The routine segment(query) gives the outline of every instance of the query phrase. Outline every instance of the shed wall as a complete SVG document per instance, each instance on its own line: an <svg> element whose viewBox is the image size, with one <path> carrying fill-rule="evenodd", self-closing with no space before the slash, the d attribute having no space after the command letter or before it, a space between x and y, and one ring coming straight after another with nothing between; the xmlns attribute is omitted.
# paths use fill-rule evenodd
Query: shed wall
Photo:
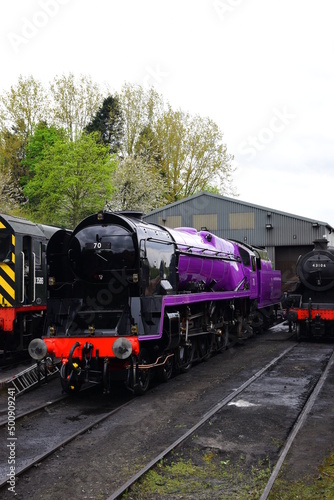
<svg viewBox="0 0 334 500"><path fill-rule="evenodd" d="M144 217L147 221L167 226L172 228L179 227L194 227L198 230L205 227L221 237L243 241L255 245L269 247L310 245L314 240L325 236L330 240L334 238L323 223L317 223L309 219L303 219L299 217L248 204L227 198L210 196L206 194L187 199L151 213Z"/></svg>

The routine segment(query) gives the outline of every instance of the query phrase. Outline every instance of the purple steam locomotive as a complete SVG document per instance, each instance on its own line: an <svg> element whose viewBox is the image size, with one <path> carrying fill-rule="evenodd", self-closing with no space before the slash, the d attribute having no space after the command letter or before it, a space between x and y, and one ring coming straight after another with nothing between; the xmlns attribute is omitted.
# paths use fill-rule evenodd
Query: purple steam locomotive
<svg viewBox="0 0 334 500"><path fill-rule="evenodd" d="M47 316L47 332L36 352L47 352L52 357L61 359L61 383L65 391L78 390L84 381L103 382L107 391L113 379L124 379L128 388L139 394L144 394L154 373L164 380L169 380L173 370L188 371L194 361L208 358L213 352L223 350L231 341L246 332L251 333L267 326L280 300L281 283L280 272L273 270L265 250L240 243L219 238L207 230L197 231L192 228L171 229L145 222L138 212L101 212L84 219L73 232L62 230L55 233L48 244L47 255L49 270Z"/></svg>

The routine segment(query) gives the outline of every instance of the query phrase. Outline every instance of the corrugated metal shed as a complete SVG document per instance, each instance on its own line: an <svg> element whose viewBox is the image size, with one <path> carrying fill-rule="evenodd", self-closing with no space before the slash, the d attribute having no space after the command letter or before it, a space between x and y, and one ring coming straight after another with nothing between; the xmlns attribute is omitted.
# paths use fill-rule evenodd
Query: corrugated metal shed
<svg viewBox="0 0 334 500"><path fill-rule="evenodd" d="M204 226L221 237L246 241L252 244L262 246L309 245L314 239L325 236L334 242L334 229L328 223L295 215L248 203L232 198L202 192L191 197L155 210L144 216L145 220L175 228L183 226L194 227L198 230Z"/></svg>
<svg viewBox="0 0 334 500"><path fill-rule="evenodd" d="M327 223L316 219L310 219L265 207L241 201L236 199L209 193L202 192L196 195L153 211L144 216L144 220L173 228L180 227L193 227L199 230L204 227L223 238L243 241L255 246L265 247L276 268L282 270L286 277L294 274L293 268L297 257L313 248L313 240L325 237L334 245L334 228Z"/></svg>

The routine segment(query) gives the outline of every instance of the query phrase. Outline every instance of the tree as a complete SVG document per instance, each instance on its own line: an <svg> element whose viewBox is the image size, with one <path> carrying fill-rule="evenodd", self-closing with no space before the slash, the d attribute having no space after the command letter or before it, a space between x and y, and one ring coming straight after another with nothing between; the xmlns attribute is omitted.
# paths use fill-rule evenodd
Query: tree
<svg viewBox="0 0 334 500"><path fill-rule="evenodd" d="M9 173L16 187L21 183L29 200L28 205L34 216L40 202L39 214L45 219L50 198L55 195L57 204L70 199L73 206L74 198L65 196L58 185L48 193L44 190L45 186L51 187L47 179L48 171L51 178L55 169L50 165L53 160L61 173L68 168L72 177L74 165L70 161L77 156L79 147L84 148L83 132L89 137L93 130L98 134L94 136L95 146L97 141L112 154L117 153L120 161L114 180L120 182L117 203L131 208L128 203L142 205L146 196L145 207L155 207L160 204L173 202L192 195L202 190L218 190L219 194L233 193L232 178L233 169L231 165L232 157L228 153L218 126L210 118L194 117L180 110L174 111L153 88L145 90L139 85L125 84L120 93L103 99L99 88L89 77L83 76L76 80L72 73L54 79L50 86L50 102L41 85L31 77L24 79L20 77L18 85L0 97L0 169ZM143 178L155 187L152 199L142 182ZM131 176L131 165L133 178L141 171L140 185L135 190ZM71 210L73 222L79 209L72 206ZM111 193L110 181L105 185L110 187L104 193ZM74 143L72 150L66 138ZM66 186L67 178L64 174L62 180ZM83 157L79 164L86 165ZM63 212L62 218L70 223ZM88 149L84 154L89 158ZM96 198L90 190L91 198ZM114 166L116 161L110 160Z"/></svg>
<svg viewBox="0 0 334 500"><path fill-rule="evenodd" d="M130 156L119 162L115 171L112 177L115 188L112 198L107 204L107 208L111 210L138 210L144 213L148 212L160 206L163 200L164 186L163 180L154 166L146 164L143 158Z"/></svg>
<svg viewBox="0 0 334 500"><path fill-rule="evenodd" d="M159 172L160 167L162 155L162 151L160 151L159 141L155 132L153 128L152 124L147 124L142 130L139 135L137 142L136 142L134 155L137 157L140 157L148 163L153 163Z"/></svg>
<svg viewBox="0 0 334 500"><path fill-rule="evenodd" d="M154 165L164 181L165 189L165 202L173 202L192 195L202 190L218 189L221 194L229 193L234 194L232 183L232 174L234 170L231 164L233 157L227 153L227 149L223 141L223 135L213 120L191 115L180 110L174 111L170 105L166 105L161 96L152 88L146 91L140 86L125 84L119 96L124 126L122 153L124 158L131 156L135 158L142 157L150 167Z"/></svg>
<svg viewBox="0 0 334 500"><path fill-rule="evenodd" d="M10 131L6 129L0 131L0 169L3 171L10 172L11 177L15 180L16 183L19 183L21 176L25 174L24 166L22 164L22 159L24 158L25 150L25 140L22 134L18 134Z"/></svg>
<svg viewBox="0 0 334 500"><path fill-rule="evenodd" d="M67 76L55 77L50 86L50 91L52 98L51 108L53 117L52 121L57 127L65 129L69 131L69 137L73 140L79 137L98 110L102 102L103 97L99 89L98 85L94 83L90 77L81 75L77 82L72 72Z"/></svg>
<svg viewBox="0 0 334 500"><path fill-rule="evenodd" d="M32 76L25 78L20 75L17 86L12 86L8 92L4 91L0 96L0 168L9 173L14 184L18 185L21 177L26 175L25 167L22 162L25 156L25 147L29 136L33 133L35 125L40 121L46 119L47 113L47 96L40 82L36 81Z"/></svg>
<svg viewBox="0 0 334 500"><path fill-rule="evenodd" d="M0 204L2 213L19 213L19 204L22 194L19 187L13 181L10 170L5 171L0 169Z"/></svg>
<svg viewBox="0 0 334 500"><path fill-rule="evenodd" d="M1 130L12 131L23 136L26 140L33 132L35 124L47 119L48 101L47 95L41 83L37 81L31 76L25 78L21 75L16 86L12 86L8 92L4 91L0 98L0 110Z"/></svg>
<svg viewBox="0 0 334 500"><path fill-rule="evenodd" d="M102 105L88 125L86 127L86 132L91 133L95 131L99 132L102 140L106 146L109 146L110 154L118 152L122 144L123 126L123 122L118 97L108 96L104 100Z"/></svg>
<svg viewBox="0 0 334 500"><path fill-rule="evenodd" d="M160 160L159 168L166 181L167 190L165 196L167 203L173 202L192 195L199 191L219 186L220 193L233 192L232 179L233 168L231 164L233 157L227 153L227 149L223 141L223 135L216 124L209 118L203 118L199 116L192 117L187 113L180 111L173 111L170 106L167 111L157 121L154 128Z"/></svg>
<svg viewBox="0 0 334 500"><path fill-rule="evenodd" d="M64 129L58 129L54 126L48 126L45 122L41 122L36 126L33 134L28 139L25 151L25 157L22 162L24 165L26 174L21 176L21 185L25 185L29 179L33 177L35 173L35 165L43 160L48 148L52 147L57 141L64 141L66 134Z"/></svg>
<svg viewBox="0 0 334 500"><path fill-rule="evenodd" d="M24 188L25 195L32 200L38 199L38 204L34 203L30 205L33 217L38 219L42 222L68 227L75 227L80 220L90 214L104 208L105 201L110 198L112 192L111 177L112 172L115 167L115 160L110 155L107 147L98 142L98 134L84 134L75 141L65 138L61 141L57 141L51 146L44 150L43 158L34 165L35 176L29 180Z"/></svg>
<svg viewBox="0 0 334 500"><path fill-rule="evenodd" d="M163 98L152 88L145 90L139 85L125 84L122 89L119 95L117 95L120 105L123 123L123 130L122 153L123 157L129 156L138 154L137 144L143 132L147 127L151 126L163 110Z"/></svg>

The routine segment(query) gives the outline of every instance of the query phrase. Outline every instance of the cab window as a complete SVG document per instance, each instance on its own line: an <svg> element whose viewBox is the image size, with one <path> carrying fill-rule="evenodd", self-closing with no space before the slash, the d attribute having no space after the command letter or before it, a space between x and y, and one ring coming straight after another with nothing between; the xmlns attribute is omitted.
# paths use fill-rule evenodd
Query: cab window
<svg viewBox="0 0 334 500"><path fill-rule="evenodd" d="M11 250L12 252L11 243L11 235L7 233L0 233L0 262L10 262L11 260Z"/></svg>

